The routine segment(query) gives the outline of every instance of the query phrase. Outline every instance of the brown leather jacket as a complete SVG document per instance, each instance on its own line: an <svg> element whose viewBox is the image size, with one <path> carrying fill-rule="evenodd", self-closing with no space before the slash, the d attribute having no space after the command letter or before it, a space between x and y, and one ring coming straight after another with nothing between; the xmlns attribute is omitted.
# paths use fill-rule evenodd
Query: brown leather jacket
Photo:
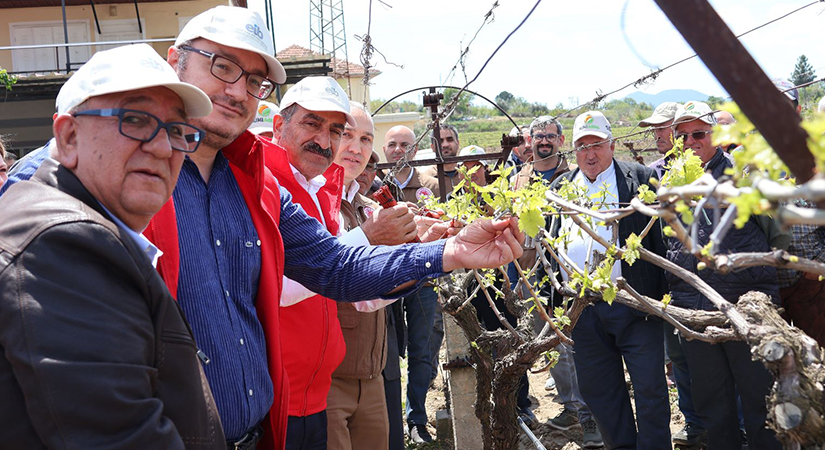
<svg viewBox="0 0 825 450"><path fill-rule="evenodd" d="M117 227L75 175L52 160L46 160L31 181L15 184L0 199L0 400L0 446L5 449L71 449L226 449L226 444L218 412L199 360L190 327L142 248L125 232Z"/></svg>
<svg viewBox="0 0 825 450"><path fill-rule="evenodd" d="M372 379L380 376L386 363L387 353L387 335L386 316L388 308L383 308L377 311L369 312L358 312L351 303L338 302L338 317L346 346L346 353L343 361L331 376L335 378L362 379ZM378 204L357 193L351 203L342 199L341 212L344 219L342 225L347 231L357 228L368 218L369 209L375 210L379 208Z"/></svg>

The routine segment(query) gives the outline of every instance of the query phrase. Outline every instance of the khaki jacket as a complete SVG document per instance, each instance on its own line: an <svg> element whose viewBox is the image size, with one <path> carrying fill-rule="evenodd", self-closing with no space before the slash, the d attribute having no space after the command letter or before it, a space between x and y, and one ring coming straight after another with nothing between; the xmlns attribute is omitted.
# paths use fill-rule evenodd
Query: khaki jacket
<svg viewBox="0 0 825 450"><path fill-rule="evenodd" d="M346 353L344 359L337 369L332 373L332 378L361 379L371 379L380 377L386 363L387 355L387 333L386 316L388 308L384 308L373 312L358 312L351 303L339 302L337 313L346 346ZM342 225L347 232L358 227L366 220L371 212L379 208L377 203L360 194L356 194L351 204L343 198L341 208L343 219Z"/></svg>

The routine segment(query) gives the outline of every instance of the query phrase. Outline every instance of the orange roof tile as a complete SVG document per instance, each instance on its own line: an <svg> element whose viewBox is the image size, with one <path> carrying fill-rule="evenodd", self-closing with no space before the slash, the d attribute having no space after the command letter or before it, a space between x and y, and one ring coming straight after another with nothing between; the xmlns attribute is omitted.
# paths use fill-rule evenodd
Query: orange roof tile
<svg viewBox="0 0 825 450"><path fill-rule="evenodd" d="M362 65L337 58L332 58L331 63L333 70L333 77L338 78L345 77L349 67L349 76L364 76L364 68ZM276 53L277 60L286 60L292 58L301 58L315 56L319 56L322 54L297 45L291 45ZM375 69L370 69L370 75L375 76L382 73Z"/></svg>

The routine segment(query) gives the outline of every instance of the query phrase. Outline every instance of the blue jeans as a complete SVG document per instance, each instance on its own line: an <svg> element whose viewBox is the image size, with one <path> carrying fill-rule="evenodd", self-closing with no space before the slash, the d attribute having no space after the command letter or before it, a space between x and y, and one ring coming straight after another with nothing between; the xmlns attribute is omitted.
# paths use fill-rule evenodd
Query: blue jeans
<svg viewBox="0 0 825 450"><path fill-rule="evenodd" d="M408 334L408 345L407 349L408 361L408 383L407 388L406 411L407 422L411 424L427 424L427 415L425 403L432 372L432 367L430 346L433 323L437 300L437 295L432 286L423 286L419 291L412 295L404 298L404 307L406 315Z"/></svg>
<svg viewBox="0 0 825 450"><path fill-rule="evenodd" d="M557 364L553 367L549 369L550 373L555 381L558 394L558 399L564 408L576 413L580 423L584 423L593 419L591 411L584 402L580 390L576 370L572 348L567 345L562 343L555 348L559 353L559 358Z"/></svg>
<svg viewBox="0 0 825 450"><path fill-rule="evenodd" d="M682 337L674 332L675 328L670 323L664 322L663 325L664 330L665 346L668 358L672 361L673 373L676 383L679 407L685 418L685 422L704 429L704 425L696 413L692 398L690 372L687 359L682 348Z"/></svg>

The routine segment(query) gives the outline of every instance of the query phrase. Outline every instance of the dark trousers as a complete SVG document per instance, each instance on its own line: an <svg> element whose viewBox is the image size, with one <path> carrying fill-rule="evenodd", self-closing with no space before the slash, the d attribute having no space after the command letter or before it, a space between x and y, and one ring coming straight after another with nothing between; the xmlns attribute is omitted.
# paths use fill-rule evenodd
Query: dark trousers
<svg viewBox="0 0 825 450"><path fill-rule="evenodd" d="M327 419L326 410L317 413L303 417L293 416L289 416L287 429L285 450L327 450Z"/></svg>
<svg viewBox="0 0 825 450"><path fill-rule="evenodd" d="M671 360L678 394L678 401L679 407L685 419L685 422L704 429L703 423L696 413L692 398L689 366L684 352L682 348L682 339L681 335L674 333L675 328L670 323L663 322L665 342L665 346L668 358Z"/></svg>
<svg viewBox="0 0 825 450"><path fill-rule="evenodd" d="M690 367L693 400L696 411L708 432L708 450L723 450L741 448L741 436L737 411L736 391L740 396L749 446L750 450L777 449L783 448L776 439L774 432L766 427L766 398L773 383L773 378L762 363L751 360L750 346L743 342L735 341L711 344L695 340L683 340L682 345Z"/></svg>
<svg viewBox="0 0 825 450"><path fill-rule="evenodd" d="M669 425L670 411L664 369L664 351L662 323L657 319L644 318L625 305L600 302L585 308L572 333L574 343L574 358L580 391L600 429L607 449L661 450L671 448ZM635 395L636 416L635 420L624 376L623 359L631 378Z"/></svg>
<svg viewBox="0 0 825 450"><path fill-rule="evenodd" d="M405 450L403 424L403 418L401 404L401 379L388 380L384 378L384 387L387 404L389 424L389 450Z"/></svg>

